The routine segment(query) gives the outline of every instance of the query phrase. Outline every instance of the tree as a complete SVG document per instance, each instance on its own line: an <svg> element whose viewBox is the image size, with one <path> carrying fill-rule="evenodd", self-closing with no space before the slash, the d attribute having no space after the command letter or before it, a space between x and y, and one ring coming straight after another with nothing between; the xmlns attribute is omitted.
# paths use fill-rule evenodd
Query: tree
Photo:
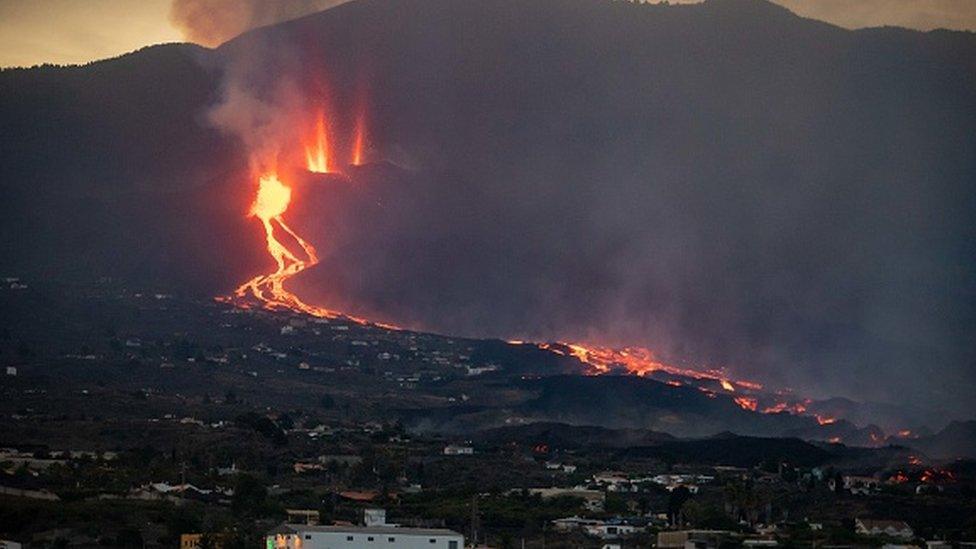
<svg viewBox="0 0 976 549"><path fill-rule="evenodd" d="M685 486L680 486L671 491L668 503L668 517L671 524L676 526L680 524L681 520L681 511L682 507L690 498L690 492Z"/></svg>
<svg viewBox="0 0 976 549"><path fill-rule="evenodd" d="M234 512L249 516L260 516L265 510L267 506L267 491L263 484L256 478L250 475L243 474L238 477L232 502L232 508Z"/></svg>

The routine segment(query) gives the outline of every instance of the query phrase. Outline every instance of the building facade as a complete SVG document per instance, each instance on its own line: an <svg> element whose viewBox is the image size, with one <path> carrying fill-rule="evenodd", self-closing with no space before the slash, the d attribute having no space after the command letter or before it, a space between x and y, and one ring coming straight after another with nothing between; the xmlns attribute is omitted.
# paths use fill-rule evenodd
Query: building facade
<svg viewBox="0 0 976 549"><path fill-rule="evenodd" d="M374 549L379 548L394 549L464 549L464 537L460 533L445 529L404 528L392 526L321 526L294 524L283 524L266 537L266 549Z"/></svg>

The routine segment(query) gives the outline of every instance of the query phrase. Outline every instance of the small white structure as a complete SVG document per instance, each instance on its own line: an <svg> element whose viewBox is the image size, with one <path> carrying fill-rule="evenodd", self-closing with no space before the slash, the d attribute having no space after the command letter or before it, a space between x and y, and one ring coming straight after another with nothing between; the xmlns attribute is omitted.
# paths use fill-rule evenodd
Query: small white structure
<svg viewBox="0 0 976 549"><path fill-rule="evenodd" d="M610 522L601 522L599 524L587 526L584 530L589 534L604 539L608 539L635 534L639 532L643 532L644 528L624 523Z"/></svg>
<svg viewBox="0 0 976 549"><path fill-rule="evenodd" d="M321 526L294 524L283 524L266 536L266 549L366 549L373 548L422 549L464 549L464 536L454 531L443 529L402 528L390 526Z"/></svg>
<svg viewBox="0 0 976 549"><path fill-rule="evenodd" d="M11 376L17 376L18 372L17 368L13 366L7 366L6 369L6 375Z"/></svg>
<svg viewBox="0 0 976 549"><path fill-rule="evenodd" d="M386 513L385 509L372 508L364 509L364 525L367 527L389 526L386 521Z"/></svg>
<svg viewBox="0 0 976 549"><path fill-rule="evenodd" d="M474 455L474 448L470 446L452 445L447 445L443 450L443 455Z"/></svg>

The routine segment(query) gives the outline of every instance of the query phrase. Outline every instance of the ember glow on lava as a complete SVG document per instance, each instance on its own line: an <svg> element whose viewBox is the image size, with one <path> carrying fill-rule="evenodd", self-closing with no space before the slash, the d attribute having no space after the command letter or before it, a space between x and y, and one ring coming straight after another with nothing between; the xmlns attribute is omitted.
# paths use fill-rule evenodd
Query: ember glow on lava
<svg viewBox="0 0 976 549"><path fill-rule="evenodd" d="M754 382L729 380L725 372L713 369L702 370L683 368L662 362L656 358L651 350L641 347L627 347L620 349L574 343L545 343L537 344L540 348L576 358L589 367L593 374L609 373L616 368L621 368L634 375L647 376L658 372L675 376L716 383L729 392L735 392L735 386L755 390L762 389L762 385Z"/></svg>
<svg viewBox="0 0 976 549"><path fill-rule="evenodd" d="M758 405L758 401L756 398L743 396L741 397L735 397L734 401L737 405L743 409L754 412L757 411Z"/></svg>

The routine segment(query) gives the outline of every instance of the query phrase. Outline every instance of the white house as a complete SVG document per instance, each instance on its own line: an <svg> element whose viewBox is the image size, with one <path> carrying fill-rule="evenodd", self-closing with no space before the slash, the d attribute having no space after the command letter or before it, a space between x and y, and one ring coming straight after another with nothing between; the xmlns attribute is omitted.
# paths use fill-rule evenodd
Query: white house
<svg viewBox="0 0 976 549"><path fill-rule="evenodd" d="M443 455L470 455L474 454L474 448L470 446L448 445L443 450Z"/></svg>
<svg viewBox="0 0 976 549"><path fill-rule="evenodd" d="M268 535L266 541L266 549L366 549L377 548L418 549L464 549L464 537L460 533L445 529L402 528L391 526L323 526L292 524L283 524Z"/></svg>
<svg viewBox="0 0 976 549"><path fill-rule="evenodd" d="M585 527L585 531L589 534L598 537L602 539L615 538L634 534L639 532L643 532L645 528L632 525L620 522L601 522L599 524L591 525Z"/></svg>

